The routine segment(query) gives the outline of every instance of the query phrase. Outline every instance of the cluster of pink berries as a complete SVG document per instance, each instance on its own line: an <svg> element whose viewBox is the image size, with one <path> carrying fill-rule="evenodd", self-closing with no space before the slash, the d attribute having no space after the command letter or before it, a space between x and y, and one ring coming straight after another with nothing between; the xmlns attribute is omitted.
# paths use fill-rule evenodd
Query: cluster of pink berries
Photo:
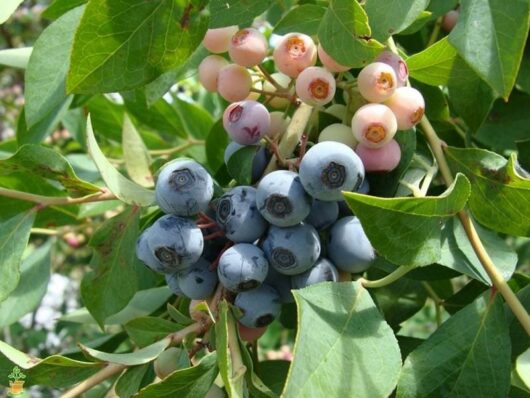
<svg viewBox="0 0 530 398"><path fill-rule="evenodd" d="M223 125L233 141L241 145L255 145L266 135L273 140L285 131L289 119L284 112L270 112L265 105L257 101L262 94L267 98L265 102L270 108L285 109L289 104L300 100L314 107L322 107L330 103L335 95L337 84L334 73L348 72L349 68L338 63L307 35L300 33L291 33L283 36L271 54L278 72L269 74L261 65L269 53L268 41L259 30L251 28L240 29L236 26L208 30L202 44L213 54L206 57L199 66L199 80L208 91L216 92L231 103L226 109L223 116ZM353 148L361 158L367 171L389 171L397 166L401 157L400 145L393 139L397 131L410 129L420 121L423 116L425 105L421 93L413 88L407 87L408 69L402 58L389 51L385 51L373 62L360 71L353 89L364 104L354 113L350 126L338 122L320 132L319 141L339 141ZM325 111L342 106L342 120L346 119L345 112L356 110L351 107L334 104ZM232 63L219 54L227 52ZM323 66L315 66L318 59Z"/></svg>

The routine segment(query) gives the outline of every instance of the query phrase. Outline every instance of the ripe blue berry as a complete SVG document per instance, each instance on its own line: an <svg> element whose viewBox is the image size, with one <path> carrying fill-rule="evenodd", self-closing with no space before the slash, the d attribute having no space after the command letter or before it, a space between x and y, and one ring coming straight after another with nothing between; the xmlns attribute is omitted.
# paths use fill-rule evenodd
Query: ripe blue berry
<svg viewBox="0 0 530 398"><path fill-rule="evenodd" d="M339 212L339 206L337 202L331 202L321 201L317 199L313 199L311 208L311 212L305 220L306 223L310 224L320 231L330 226L337 220Z"/></svg>
<svg viewBox="0 0 530 398"><path fill-rule="evenodd" d="M261 237L265 232L268 224L257 209L256 202L256 189L250 186L240 186L234 188L222 196L217 202L216 221L223 229L227 237L234 242L244 242L251 243Z"/></svg>
<svg viewBox="0 0 530 398"><path fill-rule="evenodd" d="M234 304L243 312L243 316L238 321L245 326L252 328L263 327L268 325L273 322L275 318L279 315L281 308L281 303L280 298L275 289L267 285L263 284L255 289L239 293L236 297Z"/></svg>
<svg viewBox="0 0 530 398"><path fill-rule="evenodd" d="M349 216L338 220L331 228L329 237L328 248L328 255L330 259L337 268L344 271L352 273L359 273L367 269L371 264L375 257L375 252L370 242L365 234L359 219L353 216Z"/></svg>
<svg viewBox="0 0 530 398"><path fill-rule="evenodd" d="M147 236L147 244L156 259L168 270L173 272L186 270L192 264L197 262L203 251L204 244L202 232L193 222L188 219L171 215L165 215L157 220L151 227Z"/></svg>
<svg viewBox="0 0 530 398"><path fill-rule="evenodd" d="M337 282L339 277L338 272L336 268L330 261L325 258L320 258L315 264L312 268L303 273L292 277L292 285L294 289L299 289L318 283L327 281L332 282Z"/></svg>
<svg viewBox="0 0 530 398"><path fill-rule="evenodd" d="M290 303L294 302L294 297L291 291L292 287L291 282L291 276L285 275L280 273L270 266L268 272L266 279L265 278L264 284L268 285L274 288L278 293L280 297L282 303Z"/></svg>
<svg viewBox="0 0 530 398"><path fill-rule="evenodd" d="M153 253L149 248L147 244L147 237L150 233L150 228L146 228L142 233L137 240L136 245L136 254L137 258L141 260L147 267L156 272L161 273L165 273L172 272L172 268L166 267L155 257Z"/></svg>
<svg viewBox="0 0 530 398"><path fill-rule="evenodd" d="M223 286L229 290L235 292L241 292L253 289L260 285L266 278L269 266L268 262L264 255L263 251L254 245L246 243L239 243L230 248L223 253L219 261L218 270L219 279Z"/></svg>
<svg viewBox="0 0 530 398"><path fill-rule="evenodd" d="M213 180L206 170L199 164L193 160L187 159L176 159L163 167L157 180L155 191L157 201L160 207L165 213L183 216L191 216L207 209L209 203L213 196Z"/></svg>
<svg viewBox="0 0 530 398"><path fill-rule="evenodd" d="M210 271L210 263L201 257L199 261L192 265L188 270L177 273L177 277L178 285L183 294L189 298L195 300L201 300L206 299L212 295L214 291L218 281L217 273L214 271Z"/></svg>
<svg viewBox="0 0 530 398"><path fill-rule="evenodd" d="M167 273L165 276L166 283L173 294L179 296L183 296L183 293L179 286L178 277L177 279L178 273L179 272L174 272L172 273Z"/></svg>
<svg viewBox="0 0 530 398"><path fill-rule="evenodd" d="M315 228L308 224L301 223L295 226L283 228L271 226L263 243L262 246L270 265L279 272L286 275L293 275L301 273L311 268L320 255L321 251L321 246L319 236Z"/></svg>
<svg viewBox="0 0 530 398"><path fill-rule="evenodd" d="M337 142L327 141L314 145L304 156L301 163L299 173L301 182L308 193L315 198L325 201L338 201L342 200L342 191L356 191L361 184L364 178L365 171L361 160L350 147Z"/></svg>
<svg viewBox="0 0 530 398"><path fill-rule="evenodd" d="M300 181L299 175L291 171L279 170L266 175L260 182L257 189L256 201L259 210L265 219L274 225L284 227L296 225L308 216L311 208L311 200L305 191Z"/></svg>

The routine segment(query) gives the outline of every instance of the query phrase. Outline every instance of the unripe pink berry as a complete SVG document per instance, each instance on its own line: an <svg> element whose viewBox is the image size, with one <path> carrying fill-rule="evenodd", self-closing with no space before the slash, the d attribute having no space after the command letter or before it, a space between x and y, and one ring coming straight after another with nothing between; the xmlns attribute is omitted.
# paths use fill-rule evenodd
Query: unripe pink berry
<svg viewBox="0 0 530 398"><path fill-rule="evenodd" d="M252 84L252 79L250 74L246 68L236 64L231 64L226 66L219 71L217 86L218 93L225 99L230 102L234 102L244 100L249 95Z"/></svg>
<svg viewBox="0 0 530 398"><path fill-rule="evenodd" d="M211 55L206 57L205 57L198 67L198 74L199 80L205 89L211 92L216 92L219 73L221 69L228 65L228 61L226 61L223 57L216 55Z"/></svg>
<svg viewBox="0 0 530 398"><path fill-rule="evenodd" d="M209 51L216 54L221 53L228 51L229 44L232 37L238 30L238 26L231 26L227 27L213 29L208 29L206 33L202 43L205 48Z"/></svg>
<svg viewBox="0 0 530 398"><path fill-rule="evenodd" d="M425 110L425 103L422 94L417 90L411 87L400 87L395 92L385 103L392 111L396 117L399 130L406 130L411 128L421 121Z"/></svg>
<svg viewBox="0 0 530 398"><path fill-rule="evenodd" d="M277 111L273 111L275 112L270 112L270 116L271 122L270 128L267 134L267 136L273 139L278 136L281 136L286 130L290 122L291 118L288 116L284 116L283 112Z"/></svg>
<svg viewBox="0 0 530 398"><path fill-rule="evenodd" d="M256 143L267 134L270 128L270 116L268 111L265 106L258 102L249 100L233 103L226 108L223 115L223 126L230 136L232 140L241 145L251 145Z"/></svg>
<svg viewBox="0 0 530 398"><path fill-rule="evenodd" d="M317 57L317 51L316 46L311 37L300 33L291 33L284 36L273 52L273 56L277 69L281 72L290 77L295 78L307 67L315 65Z"/></svg>
<svg viewBox="0 0 530 398"><path fill-rule="evenodd" d="M352 130L349 126L339 123L334 123L324 128L320 133L318 138L318 142L331 141L343 143L351 148L356 148L357 142L352 132Z"/></svg>
<svg viewBox="0 0 530 398"><path fill-rule="evenodd" d="M267 327L254 328L250 328L245 326L238 322L238 326L239 334L242 340L247 342L251 342L256 340L262 336L266 331Z"/></svg>
<svg viewBox="0 0 530 398"><path fill-rule="evenodd" d="M391 109L385 105L381 104L367 104L358 109L352 119L351 127L354 135L359 143L371 148L380 148L390 141L394 136L397 130L397 121L395 116Z"/></svg>
<svg viewBox="0 0 530 398"><path fill-rule="evenodd" d="M290 100L288 98L280 97L273 97L269 102L270 106L276 109L285 109L290 104ZM290 85L291 79L290 77L282 73L273 73L271 76L279 85L285 89ZM276 87L266 80L263 84L264 91L273 93L277 91ZM287 91L290 95L295 96L294 87L290 87L292 88Z"/></svg>
<svg viewBox="0 0 530 398"><path fill-rule="evenodd" d="M360 144L356 147L356 152L361 159L367 172L384 172L394 170L398 165L401 158L401 150L399 145L396 140L393 139L381 148L370 148L364 145Z"/></svg>
<svg viewBox="0 0 530 398"><path fill-rule="evenodd" d="M459 15L459 10L451 10L444 15L442 22L442 28L447 32L451 32L453 28L454 28L458 21Z"/></svg>
<svg viewBox="0 0 530 398"><path fill-rule="evenodd" d="M296 94L302 101L310 105L324 105L330 102L334 96L336 87L335 80L332 74L324 68L320 67L309 67L301 72L296 81Z"/></svg>
<svg viewBox="0 0 530 398"><path fill-rule="evenodd" d="M337 62L330 56L326 53L321 44L319 44L318 47L318 57L325 68L334 73L344 72L350 69L349 67L345 66L342 65Z"/></svg>
<svg viewBox="0 0 530 398"><path fill-rule="evenodd" d="M267 54L268 46L267 40L263 34L257 30L252 28L247 28L241 30L234 34L230 41L228 51L229 51L229 55L232 61L242 66L249 67L255 66L261 63Z"/></svg>
<svg viewBox="0 0 530 398"><path fill-rule="evenodd" d="M397 86L397 81L395 73L392 67L382 62L374 62L363 68L359 74L357 82L360 94L368 101L377 103L382 102L389 98L394 92Z"/></svg>
<svg viewBox="0 0 530 398"><path fill-rule="evenodd" d="M397 80L397 87L401 87L406 85L409 75L408 67L404 60L398 55L390 51L386 50L379 54L379 56L374 60L377 62L381 62L387 64L392 67L395 73Z"/></svg>

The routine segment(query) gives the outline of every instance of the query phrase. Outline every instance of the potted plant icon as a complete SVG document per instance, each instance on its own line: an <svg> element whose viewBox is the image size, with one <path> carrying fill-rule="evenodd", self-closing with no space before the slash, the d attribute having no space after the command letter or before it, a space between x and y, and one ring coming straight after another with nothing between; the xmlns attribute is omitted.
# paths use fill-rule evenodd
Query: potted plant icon
<svg viewBox="0 0 530 398"><path fill-rule="evenodd" d="M15 366L12 371L8 376L10 380L9 385L10 383L10 395L17 395L22 393L23 391L24 380L26 377L20 370L18 366Z"/></svg>

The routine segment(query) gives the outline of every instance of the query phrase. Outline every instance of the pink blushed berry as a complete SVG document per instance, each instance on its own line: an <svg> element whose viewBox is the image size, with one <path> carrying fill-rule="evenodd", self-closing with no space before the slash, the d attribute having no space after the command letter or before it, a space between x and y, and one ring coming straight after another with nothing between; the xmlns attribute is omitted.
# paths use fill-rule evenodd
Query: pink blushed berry
<svg viewBox="0 0 530 398"><path fill-rule="evenodd" d="M306 68L315 65L317 57L317 51L316 46L311 37L300 33L291 33L283 37L281 41L274 51L273 56L277 69L281 72L290 77L295 78Z"/></svg>
<svg viewBox="0 0 530 398"><path fill-rule="evenodd" d="M296 94L302 101L310 105L324 105L330 102L333 98L336 88L335 80L332 74L324 68L318 67L308 67L299 75L296 81Z"/></svg>
<svg viewBox="0 0 530 398"><path fill-rule="evenodd" d="M217 90L222 97L228 101L233 102L240 101L248 97L252 84L252 79L250 74L247 69L239 65L233 64L223 67L219 72L217 84Z"/></svg>
<svg viewBox="0 0 530 398"><path fill-rule="evenodd" d="M200 82L206 90L212 92L216 92L217 88L218 76L221 69L228 65L228 61L226 61L223 57L215 55L212 55L205 57L198 67L198 77Z"/></svg>
<svg viewBox="0 0 530 398"><path fill-rule="evenodd" d="M337 73L344 72L350 69L348 68L350 67L344 66L335 61L332 57L327 54L323 48L321 44L319 44L318 49L318 57L325 68L329 70L330 72Z"/></svg>
<svg viewBox="0 0 530 398"><path fill-rule="evenodd" d="M268 45L266 38L262 33L255 29L251 28L247 28L239 31L233 35L230 41L228 50L231 60L237 64L246 67L252 67L260 64L267 55Z"/></svg>
<svg viewBox="0 0 530 398"><path fill-rule="evenodd" d="M395 116L391 109L385 105L381 104L367 104L358 109L352 118L351 127L354 135L359 143L371 148L380 148L390 141L394 136L397 130L397 121Z"/></svg>
<svg viewBox="0 0 530 398"><path fill-rule="evenodd" d="M392 111L396 117L399 130L406 130L411 128L420 122L425 112L425 103L422 94L417 90L411 87L400 87L395 92L385 103Z"/></svg>
<svg viewBox="0 0 530 398"><path fill-rule="evenodd" d="M230 26L228 27L219 28L215 29L208 29L202 43L205 48L212 53L218 54L228 51L229 44L232 37L238 30L238 26Z"/></svg>
<svg viewBox="0 0 530 398"><path fill-rule="evenodd" d="M223 126L230 136L232 140L241 145L251 145L256 143L268 133L271 122L269 113L265 106L258 102L250 100L246 100L231 104L226 109L223 115Z"/></svg>
<svg viewBox="0 0 530 398"><path fill-rule="evenodd" d="M364 145L359 144L356 149L356 154L360 157L367 172L385 172L393 170L398 166L401 158L401 150L399 145L396 140L393 139L381 148L370 148Z"/></svg>
<svg viewBox="0 0 530 398"><path fill-rule="evenodd" d="M382 102L389 98L394 92L397 86L397 80L394 70L391 66L381 62L374 62L363 68L359 74L357 82L360 94L368 101L378 103Z"/></svg>

